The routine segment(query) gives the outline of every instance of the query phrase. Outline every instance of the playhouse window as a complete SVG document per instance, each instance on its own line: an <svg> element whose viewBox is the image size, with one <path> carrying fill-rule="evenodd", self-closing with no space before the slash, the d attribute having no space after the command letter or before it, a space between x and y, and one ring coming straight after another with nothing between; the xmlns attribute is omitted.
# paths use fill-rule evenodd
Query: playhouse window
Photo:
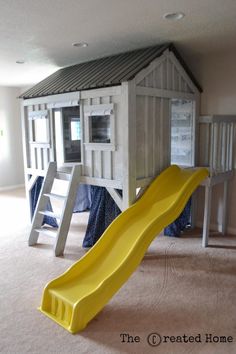
<svg viewBox="0 0 236 354"><path fill-rule="evenodd" d="M31 120L32 132L30 144L36 144L40 145L41 144L45 146L45 144L49 144L50 137L49 136L49 127L48 114L47 110L38 110L29 112L28 118L30 122Z"/></svg>
<svg viewBox="0 0 236 354"><path fill-rule="evenodd" d="M57 161L59 165L66 163L81 162L81 130L80 113L79 106L74 107L67 107L60 109L56 109L54 112L55 125L56 147L56 151Z"/></svg>
<svg viewBox="0 0 236 354"><path fill-rule="evenodd" d="M106 115L102 116L91 116L89 117L90 123L89 121L90 131L90 143L109 143L111 142L110 131L110 117L109 115Z"/></svg>
<svg viewBox="0 0 236 354"><path fill-rule="evenodd" d="M75 117L73 118L72 118L70 123L71 135L71 139L72 141L76 141L81 140L81 127L80 120Z"/></svg>
<svg viewBox="0 0 236 354"><path fill-rule="evenodd" d="M48 132L47 119L44 117L40 118L38 118L33 120L34 124L34 142L41 143L47 143L49 139L48 136Z"/></svg>
<svg viewBox="0 0 236 354"><path fill-rule="evenodd" d="M115 151L116 148L115 143L115 126L114 103L108 104L92 105L84 106L85 128L85 146L86 150L106 150Z"/></svg>
<svg viewBox="0 0 236 354"><path fill-rule="evenodd" d="M176 99L172 99L171 102L171 163L180 165L185 166L192 166L194 163L194 147L193 132L194 126L193 122L194 112L194 108L193 101L187 100Z"/></svg>

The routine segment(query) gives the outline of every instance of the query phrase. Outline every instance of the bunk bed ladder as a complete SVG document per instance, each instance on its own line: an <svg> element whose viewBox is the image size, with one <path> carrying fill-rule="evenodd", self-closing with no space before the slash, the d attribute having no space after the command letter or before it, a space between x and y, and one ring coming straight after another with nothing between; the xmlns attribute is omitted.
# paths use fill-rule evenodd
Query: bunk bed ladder
<svg viewBox="0 0 236 354"><path fill-rule="evenodd" d="M29 238L28 245L32 246L36 244L40 233L50 236L55 238L54 250L55 256L59 256L63 254L73 212L74 205L79 184L80 176L80 166L78 165L73 166L72 170L69 177L69 181L68 185L67 194L64 196L52 193L51 194L53 183L56 178L60 179L64 179L62 177L63 173L57 171L57 166L56 162L50 162L44 181L39 197L32 222L32 227ZM58 199L63 201L61 216L49 211L46 210L49 199L54 199ZM56 218L59 225L58 229L49 229L42 227L44 215Z"/></svg>

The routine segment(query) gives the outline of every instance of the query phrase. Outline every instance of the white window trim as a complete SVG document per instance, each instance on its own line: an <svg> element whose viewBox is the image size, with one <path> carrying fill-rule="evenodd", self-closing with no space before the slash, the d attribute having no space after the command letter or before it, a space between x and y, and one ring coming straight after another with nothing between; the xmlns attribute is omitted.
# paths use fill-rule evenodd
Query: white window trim
<svg viewBox="0 0 236 354"><path fill-rule="evenodd" d="M60 127L61 135L61 140L63 148L63 156L62 161L63 159L62 165L61 163L60 168L67 167L72 167L75 165L83 165L83 135L82 130L83 132L81 115L81 110L80 108L79 120L80 118L81 128L81 161L79 162L66 162L65 159L66 159L65 154L65 145L64 136L63 119L62 108L66 108L69 106L63 106L59 108L58 107L54 107L53 114L54 114L54 116L56 111L60 112L60 123L61 129ZM71 140L71 132L69 129L70 138ZM54 118L55 120L55 115ZM57 157L57 154L56 155Z"/></svg>
<svg viewBox="0 0 236 354"><path fill-rule="evenodd" d="M33 111L29 112L28 117L29 120L42 119L47 118L48 116L48 110L39 110L37 111Z"/></svg>
<svg viewBox="0 0 236 354"><path fill-rule="evenodd" d="M85 140L84 145L86 149L86 150L101 151L115 151L116 149L115 132L115 107L113 103L109 104L94 105L84 106L84 110L85 130ZM100 143L90 142L90 130L89 117L94 116L103 116L105 115L109 115L110 117L110 143Z"/></svg>
<svg viewBox="0 0 236 354"><path fill-rule="evenodd" d="M114 113L114 104L101 104L99 105L94 105L84 106L84 112L85 116L99 116L110 115Z"/></svg>
<svg viewBox="0 0 236 354"><path fill-rule="evenodd" d="M80 103L79 100L73 100L69 101L55 102L50 103L47 105L48 109L56 109L70 107L79 106Z"/></svg>
<svg viewBox="0 0 236 354"><path fill-rule="evenodd" d="M34 122L35 120L42 119L46 121L47 139L48 140L43 142L35 140L35 128L33 123L33 132L34 130L33 136L33 140L28 142L35 147L49 148L51 147L50 138L50 128L49 121L48 110L39 110L37 111L33 111L29 112L28 117L28 119Z"/></svg>

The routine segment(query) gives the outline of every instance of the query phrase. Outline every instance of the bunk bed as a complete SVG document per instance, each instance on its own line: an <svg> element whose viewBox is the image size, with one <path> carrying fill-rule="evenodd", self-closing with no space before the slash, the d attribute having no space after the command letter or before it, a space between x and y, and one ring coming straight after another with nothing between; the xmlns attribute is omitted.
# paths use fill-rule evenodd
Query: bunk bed
<svg viewBox="0 0 236 354"><path fill-rule="evenodd" d="M40 233L47 233L41 226L44 216L53 216L52 212L45 209L51 198L63 199L62 213L58 218L60 225L54 236L56 239L54 251L57 256L63 253L78 188L80 184L104 187L122 212L127 209L147 187L156 176L178 158L178 147L174 152L171 137L177 132L176 125L172 130L173 116L177 117L176 124L191 122L191 130L183 136L182 142L187 136L188 144L184 146L187 167L200 166L208 166L210 175L204 185L206 191L203 233L203 246L207 245L210 215L211 193L213 185L224 182L224 214L222 218L222 231L226 230L227 181L233 176L233 151L234 117L203 117L199 119L201 87L176 49L173 44L163 44L94 60L61 69L22 94L22 117L26 194L31 208L31 191L40 175L45 178L32 224L29 245L36 244ZM52 193L52 189L55 179L68 181L67 195L63 197ZM190 110L184 113L179 111L186 107ZM121 195L117 190L123 191ZM200 152L197 157L198 147Z"/></svg>

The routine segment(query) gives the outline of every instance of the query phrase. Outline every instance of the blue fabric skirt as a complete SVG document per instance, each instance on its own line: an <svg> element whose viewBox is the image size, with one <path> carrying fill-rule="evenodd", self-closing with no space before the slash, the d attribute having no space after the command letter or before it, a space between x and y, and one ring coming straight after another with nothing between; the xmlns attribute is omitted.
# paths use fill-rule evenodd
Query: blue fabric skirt
<svg viewBox="0 0 236 354"><path fill-rule="evenodd" d="M93 246L101 236L106 229L110 224L121 212L120 210L108 192L104 187L91 186L91 206L89 218L86 233L83 242L83 247L88 248Z"/></svg>
<svg viewBox="0 0 236 354"><path fill-rule="evenodd" d="M190 226L191 207L191 198L190 198L183 211L180 215L174 222L164 229L164 235L167 236L175 237L179 237L180 235L189 224Z"/></svg>
<svg viewBox="0 0 236 354"><path fill-rule="evenodd" d="M90 214L89 218L86 233L83 242L83 247L88 248L93 246L101 236L106 229L110 224L121 212L120 210L110 195L104 187L91 186L91 205ZM190 222L191 200L190 198L184 210L181 214L172 224L165 228L164 233L167 236L179 237L181 233L186 227Z"/></svg>
<svg viewBox="0 0 236 354"><path fill-rule="evenodd" d="M85 236L83 242L83 247L88 248L93 246L101 236L110 224L121 212L119 208L114 201L106 189L103 187L84 185L80 185L78 189L76 200L74 208L74 212L80 212L91 209ZM191 202L190 198L184 210L174 222L164 229L164 235L175 237L179 237L182 232L190 222ZM32 218L34 213L42 186L43 181L43 177L39 177L31 191ZM43 223L54 227L58 227L57 221L55 218L44 216ZM52 207L49 199L46 210L52 211ZM122 191L118 190L121 195Z"/></svg>

